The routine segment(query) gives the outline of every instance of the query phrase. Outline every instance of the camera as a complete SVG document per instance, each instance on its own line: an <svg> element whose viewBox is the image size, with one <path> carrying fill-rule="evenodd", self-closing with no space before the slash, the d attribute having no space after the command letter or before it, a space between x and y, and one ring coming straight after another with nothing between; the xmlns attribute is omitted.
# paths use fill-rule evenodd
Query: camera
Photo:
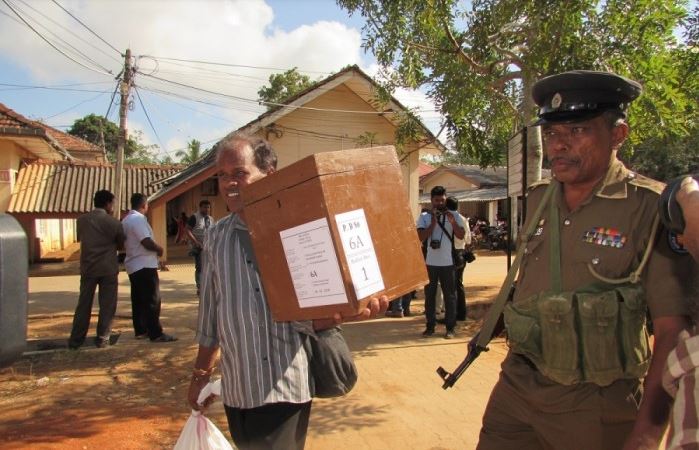
<svg viewBox="0 0 699 450"><path fill-rule="evenodd" d="M668 230L677 234L684 233L685 223L681 208L676 199L676 195L680 188L682 180L687 176L681 176L669 182L661 194L658 205L659 215L663 224ZM699 173L690 176L699 182Z"/></svg>
<svg viewBox="0 0 699 450"><path fill-rule="evenodd" d="M430 247L433 249L439 249L441 245L441 240L434 240L434 239L430 241Z"/></svg>

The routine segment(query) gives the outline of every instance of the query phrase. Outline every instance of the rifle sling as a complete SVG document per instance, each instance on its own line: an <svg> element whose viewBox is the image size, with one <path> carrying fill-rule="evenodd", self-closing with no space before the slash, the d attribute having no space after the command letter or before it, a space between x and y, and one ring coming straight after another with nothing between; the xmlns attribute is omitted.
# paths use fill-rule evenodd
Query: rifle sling
<svg viewBox="0 0 699 450"><path fill-rule="evenodd" d="M509 270L506 278L502 285L498 295L495 301L489 310L483 325L479 333L476 345L482 349L485 349L492 338L492 335L499 318L503 311L508 298L523 257L524 251L538 224L539 220L553 193L556 189L557 183L552 179L527 228L523 239L518 247L516 256Z"/></svg>

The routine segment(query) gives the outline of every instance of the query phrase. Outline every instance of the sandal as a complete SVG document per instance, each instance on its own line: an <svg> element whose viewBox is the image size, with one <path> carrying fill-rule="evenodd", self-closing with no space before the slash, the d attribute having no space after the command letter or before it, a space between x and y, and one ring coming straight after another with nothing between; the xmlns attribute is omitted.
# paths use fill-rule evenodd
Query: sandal
<svg viewBox="0 0 699 450"><path fill-rule="evenodd" d="M174 336L163 333L164 334L162 334L156 338L151 339L151 342L173 342L178 340L178 338Z"/></svg>

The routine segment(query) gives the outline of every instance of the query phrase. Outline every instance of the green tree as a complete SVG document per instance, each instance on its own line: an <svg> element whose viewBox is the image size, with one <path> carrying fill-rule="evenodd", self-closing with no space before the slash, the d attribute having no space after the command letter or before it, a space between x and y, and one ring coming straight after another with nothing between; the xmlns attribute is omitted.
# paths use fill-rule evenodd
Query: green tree
<svg viewBox="0 0 699 450"><path fill-rule="evenodd" d="M686 14L683 0L569 0L565 1L475 0L468 2L452 0L336 0L351 13L359 13L367 20L363 29L365 49L373 52L384 71L383 82L389 92L396 87L424 88L446 118L447 134L458 152L468 157L477 157L482 166L503 163L507 138L519 127L532 121L536 110L530 95L532 83L543 76L570 69L588 69L609 70L642 81L645 87L645 95L631 107L632 143L638 143L649 137L686 133L687 121L682 113L690 102L680 87L678 63L672 59L670 49L678 47L673 31ZM539 179L542 156L539 127L528 132L529 157L528 179Z"/></svg>
<svg viewBox="0 0 699 450"><path fill-rule="evenodd" d="M267 102L279 104L284 103L285 100L306 89L315 83L309 77L298 72L297 68L295 67L285 72L270 75L269 80L269 85L264 86L258 90L258 99L262 102ZM266 104L268 110L276 107L276 105L270 104Z"/></svg>
<svg viewBox="0 0 699 450"><path fill-rule="evenodd" d="M201 150L201 142L193 138L191 141L187 143L187 150L178 150L174 155L180 159L180 163L188 165L192 164L201 158L202 155Z"/></svg>
<svg viewBox="0 0 699 450"><path fill-rule="evenodd" d="M100 147L104 146L107 155L107 159L111 162L115 162L119 131L118 125L100 116L93 114L89 114L82 118L76 120L67 132L72 135L79 137ZM128 163L152 163L156 162L153 150L158 147L154 145L148 146L142 143L142 132L137 132L131 134L127 139L124 151L124 161Z"/></svg>
<svg viewBox="0 0 699 450"><path fill-rule="evenodd" d="M625 151L620 155L634 170L662 181L668 181L680 175L699 172L699 78L696 74L699 69L699 6L697 6L684 22L684 31L685 45L672 50L673 58L680 63L679 78L682 84L681 88L688 98L693 99L681 113L685 115L688 128L686 133L673 133L660 136L651 136L641 141L633 148L633 152Z"/></svg>
<svg viewBox="0 0 699 450"><path fill-rule="evenodd" d="M378 144L377 133L375 132L366 131L361 134L356 138L355 137L355 142L359 148L363 148L372 147Z"/></svg>

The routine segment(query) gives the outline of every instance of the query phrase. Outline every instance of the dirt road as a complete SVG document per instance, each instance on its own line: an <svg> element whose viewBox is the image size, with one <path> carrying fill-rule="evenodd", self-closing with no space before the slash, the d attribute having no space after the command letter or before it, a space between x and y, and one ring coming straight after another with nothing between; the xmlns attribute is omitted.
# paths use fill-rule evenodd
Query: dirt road
<svg viewBox="0 0 699 450"><path fill-rule="evenodd" d="M191 264L171 265L171 271L160 273L163 304L162 321L167 331L176 334L181 340L168 344L155 344L134 339L131 329L128 278L121 273L119 301L115 329L122 332L117 345L102 350L86 346L77 352L64 350L25 357L0 373L0 449L171 449L189 413L184 400L196 347L193 341L197 306ZM384 318L345 326L345 333L360 372L360 381L346 398L314 401L307 448L311 450L338 449L468 449L475 447L483 409L505 352L503 343L494 344L492 351L484 354L453 389L444 392L435 370L440 364L451 371L465 355L465 343L477 327L476 321L468 320L455 340L447 341L439 337L427 339L419 337L423 327L422 302L415 300L414 317L399 319ZM79 281L78 276L30 277L29 322L29 339L68 337ZM485 254L467 268L465 277L469 301L485 301L494 296L505 273L505 257ZM207 415L227 433L223 410L219 403Z"/></svg>

